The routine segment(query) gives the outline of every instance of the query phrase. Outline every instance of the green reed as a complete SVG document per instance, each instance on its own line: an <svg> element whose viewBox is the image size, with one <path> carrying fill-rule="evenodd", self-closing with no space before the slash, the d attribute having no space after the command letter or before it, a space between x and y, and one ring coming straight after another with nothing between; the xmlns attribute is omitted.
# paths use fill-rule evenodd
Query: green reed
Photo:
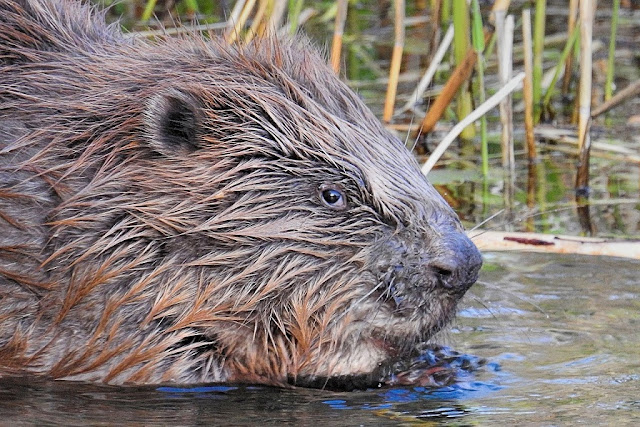
<svg viewBox="0 0 640 427"><path fill-rule="evenodd" d="M546 12L546 0L536 0L534 24L533 57L533 92L534 114L534 122L539 123L541 112L541 102L542 92L541 87L543 72L543 59L545 32Z"/></svg>
<svg viewBox="0 0 640 427"><path fill-rule="evenodd" d="M572 52L578 38L580 27L576 25L567 41L554 70L554 74L551 82L545 93L542 103L542 110L546 112L550 107L550 100L554 90L554 88L567 59Z"/></svg>
<svg viewBox="0 0 640 427"><path fill-rule="evenodd" d="M484 83L484 59L483 54L485 47L483 24L478 0L472 0L472 38L473 46L478 55L476 65L478 97L479 104L485 103L486 95ZM481 154L482 162L482 173L485 180L487 179L489 173L488 152L487 127L487 120L484 114L480 119Z"/></svg>
<svg viewBox="0 0 640 427"><path fill-rule="evenodd" d="M611 28L611 33L609 47L607 70L605 85L604 92L605 90L605 100L609 100L612 96L612 91L615 63L615 50L617 30L620 4L620 0L613 0L613 6Z"/></svg>
<svg viewBox="0 0 640 427"><path fill-rule="evenodd" d="M469 8L466 0L453 0L452 7L454 34L453 46L455 61L457 65L463 62L470 48L470 17ZM470 91L463 86L458 94L456 113L459 121L461 120L472 112L473 108L473 103ZM460 135L463 140L471 140L475 135L475 128L470 124Z"/></svg>

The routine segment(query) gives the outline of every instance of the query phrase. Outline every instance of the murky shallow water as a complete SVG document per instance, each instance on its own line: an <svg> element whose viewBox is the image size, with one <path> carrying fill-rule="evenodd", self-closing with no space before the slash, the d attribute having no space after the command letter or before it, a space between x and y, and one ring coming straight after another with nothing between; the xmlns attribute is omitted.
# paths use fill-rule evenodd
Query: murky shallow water
<svg viewBox="0 0 640 427"><path fill-rule="evenodd" d="M632 425L640 420L640 263L624 260L570 256L523 254L485 254L485 268L478 283L464 300L456 325L441 339L460 351L486 358L489 364L454 386L435 390L416 388L391 388L359 392L339 393L316 390L284 390L261 387L235 387L217 386L187 389L106 387L86 384L17 379L0 381L0 424L53 424L76 425L96 424L185 425L199 424L210 425L286 424L305 425L398 425L421 421L456 425L527 424L532 423L550 425L583 424Z"/></svg>

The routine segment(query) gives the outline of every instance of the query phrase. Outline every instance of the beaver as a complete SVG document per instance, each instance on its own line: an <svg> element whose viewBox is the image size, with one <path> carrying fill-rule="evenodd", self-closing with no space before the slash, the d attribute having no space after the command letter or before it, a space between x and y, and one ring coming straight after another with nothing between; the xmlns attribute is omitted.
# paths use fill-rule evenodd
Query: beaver
<svg viewBox="0 0 640 427"><path fill-rule="evenodd" d="M134 39L105 23L104 14L85 4L70 0L0 0L0 375L37 375L60 379L125 384L229 382L285 386L326 384L325 379L365 376L396 360L409 357L419 343L426 342L453 317L458 300L476 280L482 257L465 234L458 217L422 175L412 154L382 126L353 91L338 79L306 39L268 37L239 47L193 35L151 41Z"/></svg>

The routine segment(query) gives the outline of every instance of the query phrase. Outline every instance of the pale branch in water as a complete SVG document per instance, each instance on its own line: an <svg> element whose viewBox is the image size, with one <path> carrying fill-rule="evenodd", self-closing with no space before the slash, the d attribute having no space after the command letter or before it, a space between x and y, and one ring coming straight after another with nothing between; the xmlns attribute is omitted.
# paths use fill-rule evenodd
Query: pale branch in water
<svg viewBox="0 0 640 427"><path fill-rule="evenodd" d="M450 26L445 35L429 66L413 93L409 97L406 103L396 114L413 109L420 98L421 98L428 87L437 71L438 67L446 53L453 39L453 26Z"/></svg>
<svg viewBox="0 0 640 427"><path fill-rule="evenodd" d="M513 78L502 88L470 114L453 127L452 129L439 144L422 167L422 173L426 175L433 167L437 161L465 127L472 123L497 105L502 99L508 95L523 81L525 74L521 72Z"/></svg>
<svg viewBox="0 0 640 427"><path fill-rule="evenodd" d="M640 241L617 241L600 238L594 238L522 232L506 232L475 230L468 233L475 245L482 251L513 251L570 254L605 256L610 256L640 260Z"/></svg>

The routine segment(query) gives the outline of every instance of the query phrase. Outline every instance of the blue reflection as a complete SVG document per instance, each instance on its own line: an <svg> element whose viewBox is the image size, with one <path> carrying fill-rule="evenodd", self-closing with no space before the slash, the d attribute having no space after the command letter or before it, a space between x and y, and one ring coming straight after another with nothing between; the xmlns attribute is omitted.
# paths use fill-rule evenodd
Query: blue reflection
<svg viewBox="0 0 640 427"><path fill-rule="evenodd" d="M415 387L411 389L394 389L388 390L381 395L386 402L400 402L404 403L422 400L461 400L473 398L477 398L481 395L502 389L503 387L498 385L479 381L461 382L453 385L432 389L421 387Z"/></svg>
<svg viewBox="0 0 640 427"><path fill-rule="evenodd" d="M337 409L376 410L388 408L392 408L395 404L403 404L424 401L446 401L463 400L482 397L480 396L491 393L504 388L498 385L479 381L473 381L471 382L462 382L449 386L437 388L431 388L418 386L405 388L391 388L380 393L378 393L376 398L369 399L369 403L363 403L356 398L354 402L342 399L326 400L322 402L327 405L332 409ZM437 413L443 414L441 407ZM375 403L376 399L379 403Z"/></svg>
<svg viewBox="0 0 640 427"><path fill-rule="evenodd" d="M176 387L159 387L156 389L157 391L173 393L205 393L214 392L223 393L234 390L238 390L238 387L226 386L201 386L199 387L190 387L186 388Z"/></svg>

